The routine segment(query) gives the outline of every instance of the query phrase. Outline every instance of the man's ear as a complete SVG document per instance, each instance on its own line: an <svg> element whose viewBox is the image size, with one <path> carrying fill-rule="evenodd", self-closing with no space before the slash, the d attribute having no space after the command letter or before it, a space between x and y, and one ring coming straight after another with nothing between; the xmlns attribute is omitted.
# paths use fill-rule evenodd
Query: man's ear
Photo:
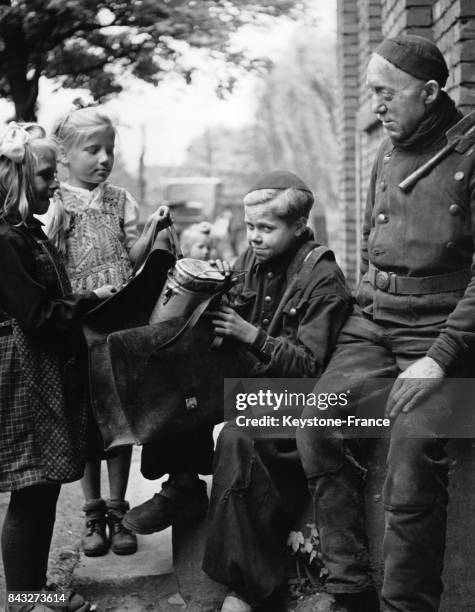
<svg viewBox="0 0 475 612"><path fill-rule="evenodd" d="M296 236L300 236L304 232L307 225L307 220L305 217L301 217L296 221L295 226L295 234Z"/></svg>
<svg viewBox="0 0 475 612"><path fill-rule="evenodd" d="M441 90L440 84L435 80L430 80L425 83L423 90L423 95L424 103L427 105L433 104L438 98L440 94Z"/></svg>

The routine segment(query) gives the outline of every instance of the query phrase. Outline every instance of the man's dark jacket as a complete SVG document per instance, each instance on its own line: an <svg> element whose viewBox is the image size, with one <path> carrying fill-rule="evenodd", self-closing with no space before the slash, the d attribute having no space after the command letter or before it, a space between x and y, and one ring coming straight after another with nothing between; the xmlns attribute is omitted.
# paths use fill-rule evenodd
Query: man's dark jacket
<svg viewBox="0 0 475 612"><path fill-rule="evenodd" d="M446 321L445 327L427 353L447 371L475 345L475 276L474 253L475 193L475 141L462 153L453 151L407 193L397 185L447 144L446 130L461 117L458 113L453 115L448 125L444 126L426 142L407 149L394 146L389 139L383 142L373 167L364 218L362 252L362 279L357 294L357 301L375 321L384 325L411 326L439 325ZM370 263L380 270L410 277L426 277L456 273L465 270L468 284L452 290L447 288L453 275L444 278L435 292L412 295L395 295L371 286L368 268Z"/></svg>

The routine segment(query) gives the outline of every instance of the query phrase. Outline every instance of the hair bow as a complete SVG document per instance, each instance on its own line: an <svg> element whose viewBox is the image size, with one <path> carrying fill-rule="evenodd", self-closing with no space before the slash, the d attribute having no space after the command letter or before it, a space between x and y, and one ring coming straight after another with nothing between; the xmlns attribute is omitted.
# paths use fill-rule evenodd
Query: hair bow
<svg viewBox="0 0 475 612"><path fill-rule="evenodd" d="M0 155L6 157L15 163L19 163L23 162L25 154L25 146L30 138L29 133L21 126L15 122L10 122L7 127L0 140Z"/></svg>

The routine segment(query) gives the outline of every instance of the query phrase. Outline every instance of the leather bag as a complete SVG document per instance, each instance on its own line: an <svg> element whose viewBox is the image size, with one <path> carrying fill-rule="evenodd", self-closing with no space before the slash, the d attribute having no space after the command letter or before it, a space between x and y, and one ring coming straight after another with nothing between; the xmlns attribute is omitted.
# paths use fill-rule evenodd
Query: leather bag
<svg viewBox="0 0 475 612"><path fill-rule="evenodd" d="M124 289L89 313L85 320L84 331L88 346L90 389L92 408L107 449L128 444L139 444L162 439L180 431L192 431L199 423L215 424L223 420L223 381L229 361L224 348L213 345L213 330L208 318L201 316L214 299L220 299L222 291L205 298L189 317L178 317L149 326L149 318L166 280L168 271L176 261L168 251L155 250L149 256L142 270Z"/></svg>

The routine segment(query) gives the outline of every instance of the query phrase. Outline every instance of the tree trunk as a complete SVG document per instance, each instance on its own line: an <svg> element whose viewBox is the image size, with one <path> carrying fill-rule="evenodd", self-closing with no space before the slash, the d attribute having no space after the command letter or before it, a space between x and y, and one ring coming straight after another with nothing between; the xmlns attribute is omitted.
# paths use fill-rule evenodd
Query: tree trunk
<svg viewBox="0 0 475 612"><path fill-rule="evenodd" d="M15 116L17 120L28 121L32 121L36 120L36 105L38 94L38 84L40 72L37 68L30 79L27 78L28 66L28 51L21 26L15 26L10 24L3 32L3 38L5 46L4 55L5 55L6 75L11 91L11 96L15 106Z"/></svg>

